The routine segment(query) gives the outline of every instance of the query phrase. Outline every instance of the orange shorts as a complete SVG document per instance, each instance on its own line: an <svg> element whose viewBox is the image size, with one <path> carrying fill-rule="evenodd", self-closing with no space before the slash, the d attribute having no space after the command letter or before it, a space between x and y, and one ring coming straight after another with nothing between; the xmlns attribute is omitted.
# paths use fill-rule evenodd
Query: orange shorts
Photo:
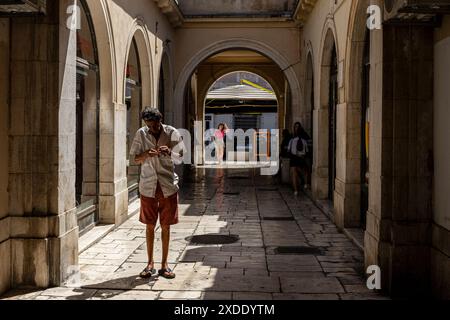
<svg viewBox="0 0 450 320"><path fill-rule="evenodd" d="M151 225L156 225L159 216L160 220L160 225L166 226L178 224L178 193L173 195L168 198L164 198L162 190L158 182L155 198L149 198L141 195L140 222L144 224Z"/></svg>

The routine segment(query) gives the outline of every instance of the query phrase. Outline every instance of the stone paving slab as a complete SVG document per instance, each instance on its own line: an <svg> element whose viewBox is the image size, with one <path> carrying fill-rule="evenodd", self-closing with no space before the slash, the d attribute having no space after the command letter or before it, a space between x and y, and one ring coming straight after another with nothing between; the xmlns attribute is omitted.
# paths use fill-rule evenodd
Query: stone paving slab
<svg viewBox="0 0 450 320"><path fill-rule="evenodd" d="M118 290L98 290L95 294L90 300L146 300L144 301L153 300L157 300L161 293L156 291L148 291L132 290L128 291Z"/></svg>
<svg viewBox="0 0 450 320"><path fill-rule="evenodd" d="M298 294L284 293L278 294L280 293L274 293L273 295L273 299L276 300L310 300L308 301L317 300L340 300L340 299L339 295L335 294Z"/></svg>
<svg viewBox="0 0 450 320"><path fill-rule="evenodd" d="M268 293L252 293L240 292L237 292L233 293L233 300L254 300L258 301L269 300L273 300L273 298L272 294Z"/></svg>
<svg viewBox="0 0 450 320"><path fill-rule="evenodd" d="M314 294L318 293L322 294L333 293L346 293L343 287L340 283L337 278L327 277L322 277L310 278L306 277L298 278L294 278L280 277L281 284L281 288L284 293L305 293Z"/></svg>

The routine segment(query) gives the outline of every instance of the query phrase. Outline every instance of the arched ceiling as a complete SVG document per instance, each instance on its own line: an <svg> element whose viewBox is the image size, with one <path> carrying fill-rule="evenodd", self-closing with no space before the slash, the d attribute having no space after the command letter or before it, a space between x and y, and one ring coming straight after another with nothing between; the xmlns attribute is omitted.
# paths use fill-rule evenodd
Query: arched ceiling
<svg viewBox="0 0 450 320"><path fill-rule="evenodd" d="M227 17L232 17L259 18L263 17L270 18L283 17L288 18L292 18L297 7L299 0L231 0L227 1L219 0L175 0L178 4L180 10L185 18L214 18L218 17L222 18Z"/></svg>

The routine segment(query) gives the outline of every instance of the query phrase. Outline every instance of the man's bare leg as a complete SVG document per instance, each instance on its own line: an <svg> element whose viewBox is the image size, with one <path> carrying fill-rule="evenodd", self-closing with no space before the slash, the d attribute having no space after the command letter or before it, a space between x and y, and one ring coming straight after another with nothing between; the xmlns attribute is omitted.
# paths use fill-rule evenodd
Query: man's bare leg
<svg viewBox="0 0 450 320"><path fill-rule="evenodd" d="M153 255L154 251L154 247L155 229L156 225L147 225L146 234L147 247L148 261L148 266L149 270L154 269L154 259Z"/></svg>
<svg viewBox="0 0 450 320"><path fill-rule="evenodd" d="M161 226L162 254L162 269L166 269L169 268L168 261L169 248L170 238L170 225L166 226Z"/></svg>

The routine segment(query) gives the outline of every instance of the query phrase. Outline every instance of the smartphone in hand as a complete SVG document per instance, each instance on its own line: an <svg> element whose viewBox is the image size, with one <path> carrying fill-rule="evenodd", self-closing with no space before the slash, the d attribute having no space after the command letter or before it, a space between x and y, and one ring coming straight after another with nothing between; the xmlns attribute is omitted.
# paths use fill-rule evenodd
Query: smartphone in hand
<svg viewBox="0 0 450 320"><path fill-rule="evenodd" d="M158 148L158 153L161 155L166 156L170 156L171 152L170 148L166 146L162 146Z"/></svg>

